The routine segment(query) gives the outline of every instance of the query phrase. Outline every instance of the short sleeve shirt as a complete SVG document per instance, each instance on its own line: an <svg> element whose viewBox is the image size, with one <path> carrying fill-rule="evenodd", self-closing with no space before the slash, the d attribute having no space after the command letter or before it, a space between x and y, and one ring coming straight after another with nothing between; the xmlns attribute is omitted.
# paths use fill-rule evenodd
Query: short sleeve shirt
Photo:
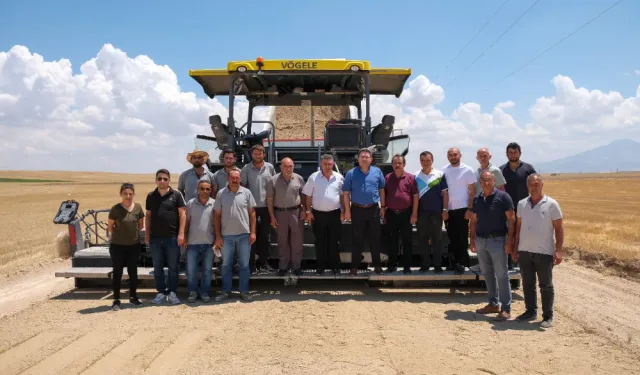
<svg viewBox="0 0 640 375"><path fill-rule="evenodd" d="M479 236L501 236L507 234L507 221L506 212L514 209L513 203L509 195L505 192L494 188L493 193L487 197L481 192L474 198L473 211L476 215L477 219L476 234Z"/></svg>
<svg viewBox="0 0 640 375"><path fill-rule="evenodd" d="M393 210L405 210L413 206L413 196L418 193L415 177L409 173L405 172L398 178L393 171L385 176L385 200L387 208Z"/></svg>
<svg viewBox="0 0 640 375"><path fill-rule="evenodd" d="M213 245L214 241L213 213L214 199L210 198L208 200L204 206L199 200L199 198L193 198L186 203L188 224L189 222L187 241L188 245L209 244Z"/></svg>
<svg viewBox="0 0 640 375"><path fill-rule="evenodd" d="M476 181L474 170L466 164L461 163L457 168L449 165L442 170L447 180L449 200L448 209L453 210L460 209L468 207L469 189L469 185L474 185Z"/></svg>
<svg viewBox="0 0 640 375"><path fill-rule="evenodd" d="M139 244L140 240L138 225L139 219L144 218L145 215L141 205L139 203L135 203L133 208L130 212L119 203L112 207L109 213L108 218L115 221L115 226L111 235L111 242L112 244L129 246Z"/></svg>
<svg viewBox="0 0 640 375"><path fill-rule="evenodd" d="M494 175L495 181L495 186L498 187L506 184L506 181L502 173L500 168L491 164L490 163L486 169L482 169L481 167L477 168L476 173L475 171L476 176L475 193L481 193L482 189L480 181L481 181L481 176L485 171L489 171Z"/></svg>
<svg viewBox="0 0 640 375"><path fill-rule="evenodd" d="M536 253L551 255L555 254L555 246L554 237L555 231L553 225L553 221L562 219L563 215L560 207L557 201L546 195L540 200L533 208L529 197L518 202L517 218L521 220L521 226L519 240L518 251L522 251Z"/></svg>
<svg viewBox="0 0 640 375"><path fill-rule="evenodd" d="M197 190L198 184L200 180L205 180L211 183L213 187L213 174L207 169L205 169L202 175L198 176L194 168L182 172L179 178L178 185L178 190L184 190L185 194L184 198L187 202L192 199L197 197Z"/></svg>
<svg viewBox="0 0 640 375"><path fill-rule="evenodd" d="M384 189L385 185L385 179L381 170L374 166L370 166L369 170L366 174L362 172L360 168L356 167L350 170L346 173L343 188L343 192L350 192L351 197L350 198L353 203L360 205L366 205L377 204L380 200L379 190Z"/></svg>
<svg viewBox="0 0 640 375"><path fill-rule="evenodd" d="M256 202L256 207L267 207L266 198L266 191L268 180L276 174L274 166L271 163L265 162L261 169L257 169L252 162L244 166L241 171L241 184L249 189L253 195Z"/></svg>
<svg viewBox="0 0 640 375"><path fill-rule="evenodd" d="M288 208L301 205L302 204L300 195L305 184L304 179L299 174L293 173L289 181L286 181L281 172L269 179L267 186L267 197L273 197L274 200L273 205L277 208Z"/></svg>
<svg viewBox="0 0 640 375"><path fill-rule="evenodd" d="M503 164L500 168L506 182L505 190L511 197L514 202L519 202L523 199L529 196L527 184L527 179L529 175L536 173L536 171L532 165L524 162L521 162L515 171L510 168L509 163Z"/></svg>
<svg viewBox="0 0 640 375"><path fill-rule="evenodd" d="M439 214L443 212L443 192L448 190L447 181L442 171L434 169L427 175L421 170L415 173L419 197L419 212Z"/></svg>
<svg viewBox="0 0 640 375"><path fill-rule="evenodd" d="M256 207L256 203L250 191L246 188L240 186L236 193L225 187L217 193L214 205L214 210L221 212L221 232L222 236L231 235L246 234L250 233L250 221L248 209Z"/></svg>
<svg viewBox="0 0 640 375"><path fill-rule="evenodd" d="M311 174L303 188L302 193L312 198L312 206L314 210L326 212L333 211L341 208L341 197L344 178L341 174L334 171L329 179L324 176L320 170Z"/></svg>
<svg viewBox="0 0 640 375"><path fill-rule="evenodd" d="M179 230L179 208L185 207L186 203L182 194L178 191L170 187L168 192L162 197L157 188L148 194L146 201L146 210L151 211L151 228L147 228L151 237L177 237Z"/></svg>
<svg viewBox="0 0 640 375"><path fill-rule="evenodd" d="M218 191L222 189L223 188L227 187L228 183L228 173L224 167L220 169L213 174L213 185L216 185ZM234 165L232 169L234 169L238 170L239 169L235 166Z"/></svg>

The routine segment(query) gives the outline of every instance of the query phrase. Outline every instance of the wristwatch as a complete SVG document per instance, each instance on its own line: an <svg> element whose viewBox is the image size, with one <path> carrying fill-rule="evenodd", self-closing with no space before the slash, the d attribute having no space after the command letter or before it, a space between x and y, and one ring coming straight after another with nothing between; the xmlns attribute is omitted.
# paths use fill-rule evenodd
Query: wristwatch
<svg viewBox="0 0 640 375"><path fill-rule="evenodd" d="M307 209L306 214L310 214L312 212L308 210Z"/></svg>

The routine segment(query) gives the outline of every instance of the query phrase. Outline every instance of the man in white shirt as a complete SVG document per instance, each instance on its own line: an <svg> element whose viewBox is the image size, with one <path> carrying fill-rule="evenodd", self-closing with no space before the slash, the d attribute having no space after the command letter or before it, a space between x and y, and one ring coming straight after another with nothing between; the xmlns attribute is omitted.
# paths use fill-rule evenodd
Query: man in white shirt
<svg viewBox="0 0 640 375"><path fill-rule="evenodd" d="M447 182L449 199L447 208L448 212L448 219L445 223L449 240L449 251L453 257L451 264L455 274L463 274L469 265L468 245L469 221L472 215L472 207L475 194L475 186L476 180L474 170L469 166L461 162L461 154L459 148L452 148L448 150L447 157L450 164L443 168L443 172Z"/></svg>
<svg viewBox="0 0 640 375"><path fill-rule="evenodd" d="M530 196L518 202L515 243L513 254L514 261L519 261L521 272L526 311L516 319L526 321L535 320L537 316L536 275L539 282L543 313L541 327L546 328L552 327L553 317L554 291L552 276L553 267L561 263L564 236L562 211L557 201L544 194L542 177L536 173L528 175L527 182Z"/></svg>
<svg viewBox="0 0 640 375"><path fill-rule="evenodd" d="M341 223L344 218L342 210L342 189L344 178L341 174L333 170L335 163L332 155L326 154L321 157L321 170L313 173L307 180L302 192L305 197L306 217L306 223L313 223L316 259L317 264L316 275L323 275L327 265L334 273L338 275L340 262L338 245L341 232Z"/></svg>

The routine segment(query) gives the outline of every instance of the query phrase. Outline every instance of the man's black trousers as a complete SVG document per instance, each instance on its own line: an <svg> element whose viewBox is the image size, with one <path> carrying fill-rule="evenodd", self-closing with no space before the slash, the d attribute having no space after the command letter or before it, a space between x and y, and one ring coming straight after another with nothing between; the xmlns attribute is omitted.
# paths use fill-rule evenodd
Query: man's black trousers
<svg viewBox="0 0 640 375"><path fill-rule="evenodd" d="M522 279L522 284L525 302L525 307L527 312L537 313L536 277L538 280L541 296L543 315L543 319L548 319L553 318L554 290L552 275L554 260L552 255L520 251L519 254L519 262Z"/></svg>
<svg viewBox="0 0 640 375"><path fill-rule="evenodd" d="M453 257L451 266L461 265L462 266L469 267L468 243L469 227L469 221L464 218L467 208L458 209L449 211L449 217L445 224L449 240L449 251Z"/></svg>
<svg viewBox="0 0 640 375"><path fill-rule="evenodd" d="M378 205L374 205L366 208L359 207L352 205L351 212L353 239L352 256L351 269L359 268L360 264L366 236L369 241L373 267L380 267L380 239L381 235L380 214L380 209Z"/></svg>
<svg viewBox="0 0 640 375"><path fill-rule="evenodd" d="M402 243L403 256L402 257L402 266L409 268L411 265L412 249L412 226L410 222L411 212L411 208L408 208L402 211L397 211L388 208L385 214L388 237L387 249L388 249L389 260L388 267L393 268L397 267L398 262L399 244L398 240L401 239Z"/></svg>
<svg viewBox="0 0 640 375"><path fill-rule="evenodd" d="M340 262L338 245L341 237L341 226L340 215L341 211L338 209L333 211L324 211L312 210L314 220L312 225L315 239L315 247L317 266L317 270L323 270L327 268L334 270L339 268Z"/></svg>
<svg viewBox="0 0 640 375"><path fill-rule="evenodd" d="M442 214L438 213L423 212L419 214L417 228L420 241L419 242L422 252L422 264L424 267L428 267L433 264L434 267L440 267L442 264L442 256L441 252L442 240L442 222L443 224Z"/></svg>
<svg viewBox="0 0 640 375"><path fill-rule="evenodd" d="M268 261L270 253L270 243L269 239L271 230L269 213L267 207L255 207L256 217L256 240L251 247L250 265L253 270L256 266L255 254L258 254L258 267L264 266Z"/></svg>

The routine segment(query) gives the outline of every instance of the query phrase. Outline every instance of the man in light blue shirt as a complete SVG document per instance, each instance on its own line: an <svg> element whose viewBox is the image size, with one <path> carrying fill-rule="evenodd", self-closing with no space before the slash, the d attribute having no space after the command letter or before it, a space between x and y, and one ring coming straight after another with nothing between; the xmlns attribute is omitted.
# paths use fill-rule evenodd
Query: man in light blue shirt
<svg viewBox="0 0 640 375"><path fill-rule="evenodd" d="M359 267L364 245L364 235L370 236L370 251L375 273L381 274L382 270L380 262L380 218L385 216L385 180L382 171L375 166L371 166L372 158L371 150L361 149L358 155L358 166L348 171L345 176L343 186L345 220L352 221L353 241L350 276L357 276L357 271Z"/></svg>

